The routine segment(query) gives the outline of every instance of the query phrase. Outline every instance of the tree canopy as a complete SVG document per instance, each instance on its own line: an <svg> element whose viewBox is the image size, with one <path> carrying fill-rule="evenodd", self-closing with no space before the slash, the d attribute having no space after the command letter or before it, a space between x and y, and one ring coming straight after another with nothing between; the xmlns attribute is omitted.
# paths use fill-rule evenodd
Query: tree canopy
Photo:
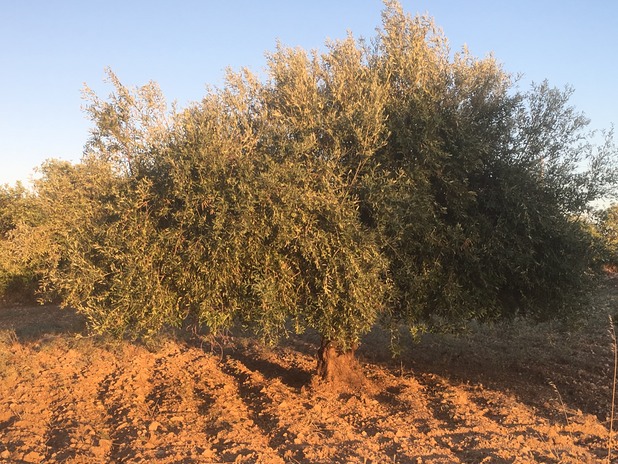
<svg viewBox="0 0 618 464"><path fill-rule="evenodd" d="M428 16L409 17L395 1L387 1L382 16L382 27L371 41L348 38L328 43L323 54L279 45L269 57L264 81L249 71L228 72L225 84L184 109L170 109L155 82L136 89L126 88L111 70L107 72L114 91L106 101L86 89L93 129L81 163L47 162L34 192L40 217L9 238L43 235L50 251L41 262L42 286L85 314L94 330L124 336L152 335L163 327L191 320L216 332L240 323L271 342L290 330L314 329L341 350L352 349L377 320L404 322L414 328L437 329L467 320L524 315L543 318L567 315L578 308L596 270L594 244L585 220L592 201L617 193L616 151L611 132L602 145L593 145L587 119L568 104L572 89L557 90L544 81L523 92L493 57L475 58L466 50L452 54L447 40ZM8 241L7 208L3 207L0 226Z"/></svg>

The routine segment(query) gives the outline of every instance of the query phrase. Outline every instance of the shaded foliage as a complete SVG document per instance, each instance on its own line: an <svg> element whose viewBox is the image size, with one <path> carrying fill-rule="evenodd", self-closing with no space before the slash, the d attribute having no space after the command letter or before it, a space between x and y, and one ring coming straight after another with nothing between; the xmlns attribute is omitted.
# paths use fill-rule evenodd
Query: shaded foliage
<svg viewBox="0 0 618 464"><path fill-rule="evenodd" d="M597 214L595 225L593 228L593 234L598 242L600 261L606 266L613 270L614 272L618 270L618 204L613 204Z"/></svg>
<svg viewBox="0 0 618 464"><path fill-rule="evenodd" d="M407 18L396 3L390 3L384 13L384 28L377 43L375 65L391 95L386 112L390 139L375 159L362 191L368 222L376 225L395 285L396 315L414 326L440 328L468 320L522 314L543 318L559 316L578 308L591 282L595 261L584 215L591 201L616 189L616 151L609 137L604 145L595 148L585 130L587 120L567 105L570 92L550 88L547 83L533 86L527 93L512 92L512 82L492 57L476 60L464 50L451 60L447 42L428 17Z"/></svg>

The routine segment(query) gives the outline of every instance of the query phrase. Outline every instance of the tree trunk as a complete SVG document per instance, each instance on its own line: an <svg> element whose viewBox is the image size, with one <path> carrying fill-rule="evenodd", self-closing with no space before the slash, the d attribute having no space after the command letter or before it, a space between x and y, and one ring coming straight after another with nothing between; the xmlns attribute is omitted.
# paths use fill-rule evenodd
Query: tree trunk
<svg viewBox="0 0 618 464"><path fill-rule="evenodd" d="M323 338L318 352L317 369L317 374L318 378L330 383L341 384L353 387L360 387L363 382L363 376L360 364L355 356L356 345L349 349L344 350L339 347L337 343L331 341Z"/></svg>

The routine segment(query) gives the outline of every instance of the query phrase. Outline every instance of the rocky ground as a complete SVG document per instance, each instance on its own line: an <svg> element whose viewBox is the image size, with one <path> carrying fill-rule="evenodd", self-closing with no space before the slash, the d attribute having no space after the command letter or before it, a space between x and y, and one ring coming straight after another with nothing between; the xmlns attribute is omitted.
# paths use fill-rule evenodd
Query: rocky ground
<svg viewBox="0 0 618 464"><path fill-rule="evenodd" d="M377 331L368 336L359 353L367 382L359 389L336 388L312 381L318 340L311 336L291 338L276 348L267 348L244 336L213 340L202 337L168 333L155 347L88 336L82 319L71 311L50 307L17 307L0 309L0 462L57 463L159 462L164 463L258 462L265 463L607 463L613 368L613 354L608 314L618 313L618 279L609 277L591 307L590 316L577 325L544 324L535 326L524 321L490 326L471 326L463 336L426 335L393 360L387 348L389 339Z"/></svg>

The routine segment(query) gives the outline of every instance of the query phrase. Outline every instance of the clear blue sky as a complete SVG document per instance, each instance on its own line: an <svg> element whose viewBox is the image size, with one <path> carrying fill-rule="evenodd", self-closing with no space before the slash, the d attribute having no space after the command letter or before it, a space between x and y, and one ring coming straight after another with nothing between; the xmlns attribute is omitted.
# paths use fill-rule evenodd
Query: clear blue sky
<svg viewBox="0 0 618 464"><path fill-rule="evenodd" d="M202 98L206 85L221 85L225 67L246 67L259 72L265 64L264 53L273 50L278 39L285 45L320 49L326 39L344 38L349 29L357 36L372 37L380 25L383 6L380 0L88 0L0 0L0 184L28 179L34 168L47 158L79 160L91 126L82 111L81 91L85 82L103 97L112 90L103 82L105 67L111 67L125 85L136 86L153 80L158 82L169 101L176 100L182 105ZM612 0L402 0L403 7L410 14L429 12L444 31L455 51L466 43L474 55L483 56L492 51L508 72L525 74L521 85L547 78L554 86L572 85L576 91L572 103L592 119L592 128L608 128L611 122L618 123L618 1Z"/></svg>

